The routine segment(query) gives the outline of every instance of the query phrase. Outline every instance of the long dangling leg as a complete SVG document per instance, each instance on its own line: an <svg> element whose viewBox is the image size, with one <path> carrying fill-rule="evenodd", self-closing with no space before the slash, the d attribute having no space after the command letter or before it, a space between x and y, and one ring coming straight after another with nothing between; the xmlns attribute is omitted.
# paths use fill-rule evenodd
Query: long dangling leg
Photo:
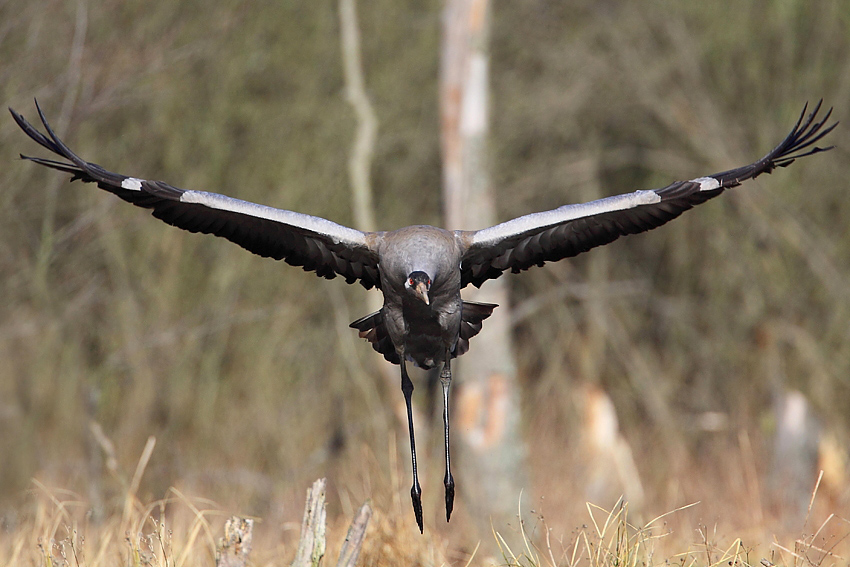
<svg viewBox="0 0 850 567"><path fill-rule="evenodd" d="M447 521L449 521L453 508L453 503L455 491L454 481L451 472L450 458L449 413L449 390L452 378L450 364L451 353L447 352L443 369L440 376L442 388L444 409L443 414L444 425L446 469L444 480L445 493L446 515Z"/></svg>
<svg viewBox="0 0 850 567"><path fill-rule="evenodd" d="M421 533L424 533L423 524L423 515L421 501L421 488L418 479L417 464L413 421L411 403L411 397L414 387L407 373L405 361L403 357L400 364L401 368L401 388L405 398L409 429L413 477L413 484L411 490L411 494L412 502L417 523Z"/></svg>

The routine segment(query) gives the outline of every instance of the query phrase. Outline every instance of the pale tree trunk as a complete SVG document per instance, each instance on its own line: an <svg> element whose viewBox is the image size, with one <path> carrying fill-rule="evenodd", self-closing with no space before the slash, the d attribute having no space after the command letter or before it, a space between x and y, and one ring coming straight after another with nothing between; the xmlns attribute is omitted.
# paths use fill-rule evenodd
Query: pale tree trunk
<svg viewBox="0 0 850 567"><path fill-rule="evenodd" d="M371 166L378 124L376 116L365 89L355 0L339 0L339 9L341 42L346 98L355 110L357 121L357 132L349 158L348 167L352 193L352 207L356 228L365 231L376 231L371 182Z"/></svg>
<svg viewBox="0 0 850 567"><path fill-rule="evenodd" d="M455 362L456 389L452 440L462 446L454 453L458 467L458 494L473 519L488 530L491 524L499 530L516 515L521 489L526 486L525 449L520 436L520 403L510 331L507 283L502 279L488 282L483 290L465 289L464 299L497 303L501 305L485 323L482 332L473 339L470 350ZM490 13L489 0L447 0L443 18L443 37L440 73L440 105L445 217L446 229L479 229L497 223L488 170L487 141L489 114L488 91L489 58L487 48Z"/></svg>
<svg viewBox="0 0 850 567"><path fill-rule="evenodd" d="M349 156L348 170L352 193L352 209L356 228L365 231L374 231L378 229L375 219L371 174L374 149L378 128L378 120L367 93L361 54L361 45L356 0L338 0L341 42L340 43L345 83L345 95L355 112L357 123L356 133ZM391 397L393 411L398 423L406 428L407 422L406 406L399 387L400 376L398 367L386 362L382 357L373 355L372 359L389 391L395 394ZM426 422L415 405L413 411L416 436L421 447L428 446L428 432L421 426ZM367 313L379 310L382 306L382 295L373 291L368 293L365 300ZM348 326L349 318L337 317L340 334L352 343L359 341ZM409 446L406 437L400 437L398 443L400 451L406 451ZM354 368L352 373L357 381L367 379ZM340 296L335 303L344 303ZM363 348L360 343L355 348Z"/></svg>

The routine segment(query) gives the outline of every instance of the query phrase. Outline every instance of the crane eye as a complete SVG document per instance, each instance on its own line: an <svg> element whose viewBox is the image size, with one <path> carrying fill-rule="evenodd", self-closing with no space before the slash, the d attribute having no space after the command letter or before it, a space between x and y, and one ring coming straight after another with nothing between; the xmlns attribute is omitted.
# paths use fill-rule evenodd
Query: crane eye
<svg viewBox="0 0 850 567"><path fill-rule="evenodd" d="M408 282L410 286L414 286L415 284L413 278L409 278Z"/></svg>
<svg viewBox="0 0 850 567"><path fill-rule="evenodd" d="M431 283L432 283L430 279L428 279L427 284L430 288Z"/></svg>

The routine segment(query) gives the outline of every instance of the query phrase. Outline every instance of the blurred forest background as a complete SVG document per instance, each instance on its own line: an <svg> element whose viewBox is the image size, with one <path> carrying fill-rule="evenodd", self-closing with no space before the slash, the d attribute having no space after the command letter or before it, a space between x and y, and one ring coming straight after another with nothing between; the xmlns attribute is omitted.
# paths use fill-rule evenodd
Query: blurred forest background
<svg viewBox="0 0 850 567"><path fill-rule="evenodd" d="M704 503L683 513L686 531L701 523L766 542L775 531L800 529L819 467L827 471L817 501L842 518L850 518L845 470L850 432L850 206L850 3L844 0L656 1L523 0L494 3L491 39L492 123L490 147L493 187L500 219L750 164L788 133L805 101L824 99L843 123L827 140L837 148L747 184L661 228L509 280L530 483L525 494L560 535L582 523L586 498L609 508L632 481L635 512L649 518L697 500ZM415 529L408 499L408 453L395 447L407 434L391 409L402 393L378 379L380 358L346 325L367 312L366 291L252 255L221 239L183 233L94 188L17 159L19 153L43 155L6 115L0 122L0 513L8 530L26 514L32 479L77 493L105 516L122 500L148 436L158 439L138 491L140 498L162 498L170 486L264 518L269 526L300 521L304 489L318 476L330 477L331 517L346 516L367 497L379 506L399 498L402 521ZM104 0L97 2L1 0L0 5L0 100L33 120L36 96L57 131L80 156L115 171L353 223L347 161L356 121L345 99L336 2ZM423 223L441 225L441 177L437 89L442 1L376 0L358 4L366 87L379 122L373 174L376 216L382 230ZM620 447L634 464L628 479L598 480L596 457L590 408L605 408L610 399L617 413ZM450 534L439 513L442 473L440 436L424 443L427 530ZM805 408L805 438L796 449L783 446L782 407ZM779 497L795 491L780 473L789 462L802 468L804 507ZM460 511L451 535L473 548L476 537ZM413 396L425 408L425 387Z"/></svg>

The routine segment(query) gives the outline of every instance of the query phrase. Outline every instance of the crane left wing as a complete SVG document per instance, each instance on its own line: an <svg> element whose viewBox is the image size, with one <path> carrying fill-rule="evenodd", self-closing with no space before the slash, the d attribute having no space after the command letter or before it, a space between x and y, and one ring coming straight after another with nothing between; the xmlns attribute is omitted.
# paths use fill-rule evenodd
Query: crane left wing
<svg viewBox="0 0 850 567"><path fill-rule="evenodd" d="M831 108L819 122L815 120L821 107L819 103L807 117L805 107L793 129L783 141L761 159L747 166L687 181L678 181L662 189L638 191L581 204L567 205L553 210L526 215L482 230L461 232L460 237L466 249L461 261L462 287L471 284L480 287L485 280L497 278L505 271L517 272L579 254L595 247L607 244L622 236L647 231L667 223L687 210L720 194L726 189L740 185L744 181L789 165L796 159L831 149L813 146L831 131L838 123L823 128L832 113Z"/></svg>

